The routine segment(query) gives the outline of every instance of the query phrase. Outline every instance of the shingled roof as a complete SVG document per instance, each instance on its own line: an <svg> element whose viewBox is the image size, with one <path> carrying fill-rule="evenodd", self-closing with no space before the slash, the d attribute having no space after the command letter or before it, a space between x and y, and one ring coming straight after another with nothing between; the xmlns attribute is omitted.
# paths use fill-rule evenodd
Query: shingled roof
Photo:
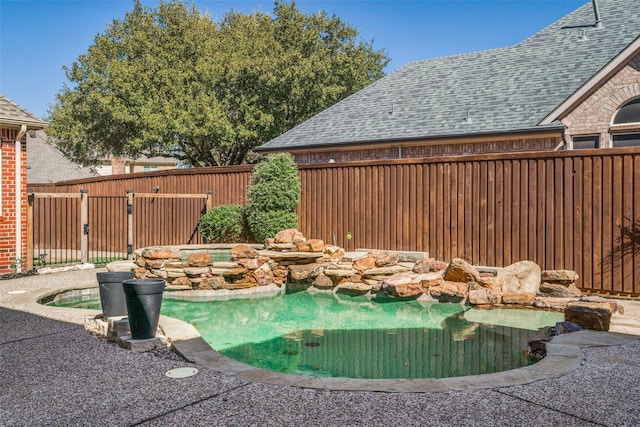
<svg viewBox="0 0 640 427"><path fill-rule="evenodd" d="M560 123L552 120L542 126L542 121L640 36L640 8L637 0L598 0L603 28L596 28L593 8L590 2L527 39L511 47L418 61L408 64L263 145L258 150L275 150L320 147L379 142L494 134L561 127Z"/></svg>
<svg viewBox="0 0 640 427"><path fill-rule="evenodd" d="M40 184L92 177L98 175L87 168L74 163L69 159L57 148L48 142L46 133L41 130L27 136L27 184L39 183Z"/></svg>
<svg viewBox="0 0 640 427"><path fill-rule="evenodd" d="M45 121L38 118L9 99L0 94L0 124L4 125L19 126L25 124L32 129L42 129L46 127L48 123Z"/></svg>

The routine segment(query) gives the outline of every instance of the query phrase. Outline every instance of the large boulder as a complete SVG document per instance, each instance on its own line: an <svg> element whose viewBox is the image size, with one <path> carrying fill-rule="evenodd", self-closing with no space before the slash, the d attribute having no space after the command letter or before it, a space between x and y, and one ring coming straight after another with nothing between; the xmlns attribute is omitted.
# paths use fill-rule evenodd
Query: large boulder
<svg viewBox="0 0 640 427"><path fill-rule="evenodd" d="M416 281L419 281L423 289L423 290L427 291L430 287L440 285L444 280L442 274L439 272L427 272L429 273L424 273L416 275Z"/></svg>
<svg viewBox="0 0 640 427"><path fill-rule="evenodd" d="M464 283L471 282L477 282L480 276L478 272L472 265L465 261L459 258L456 258L451 261L449 265L446 269L444 273L444 280L451 282L460 282Z"/></svg>
<svg viewBox="0 0 640 427"><path fill-rule="evenodd" d="M250 246L246 245L237 245L231 249L231 258L235 261L239 259L256 258L258 257L258 253L255 249Z"/></svg>
<svg viewBox="0 0 640 427"><path fill-rule="evenodd" d="M435 272L447 269L447 264L441 261L436 260L433 258L423 258L416 261L413 268L413 272L418 273L422 273Z"/></svg>
<svg viewBox="0 0 640 427"><path fill-rule="evenodd" d="M624 314L624 307L616 302L616 301L598 296L591 296L588 295L580 297L580 301L585 302L597 303L601 303L608 304L611 308L612 313L619 312L620 314Z"/></svg>
<svg viewBox="0 0 640 427"><path fill-rule="evenodd" d="M298 283L307 282L311 283L315 277L317 277L327 266L323 264L314 263L312 264L308 264L292 265L288 266L290 273L290 277L291 281Z"/></svg>
<svg viewBox="0 0 640 427"><path fill-rule="evenodd" d="M557 283L568 284L573 284L577 281L578 277L577 273L572 270L545 270L541 272L541 282Z"/></svg>
<svg viewBox="0 0 640 427"><path fill-rule="evenodd" d="M366 257L356 260L358 261L353 262L353 269L357 270L361 272L371 269L372 269L376 267L376 258L373 256L366 256Z"/></svg>
<svg viewBox="0 0 640 427"><path fill-rule="evenodd" d="M203 290L214 290L221 289L225 288L226 282L222 276L214 276L210 277L204 278L198 283L198 289Z"/></svg>
<svg viewBox="0 0 640 427"><path fill-rule="evenodd" d="M334 287L335 283L329 277L324 274L318 274L314 281L313 280L313 285L315 288L322 289L330 289Z"/></svg>
<svg viewBox="0 0 640 427"><path fill-rule="evenodd" d="M477 288L469 290L469 303L473 305L496 305L502 303L502 296L499 291L488 288L482 287Z"/></svg>
<svg viewBox="0 0 640 427"><path fill-rule="evenodd" d="M445 281L442 284L430 287L429 291L432 296L440 302L453 302L457 303L463 301L468 295L468 287L467 283L460 282Z"/></svg>
<svg viewBox="0 0 640 427"><path fill-rule="evenodd" d="M203 267L208 266L212 263L211 255L206 252L199 252L188 255L187 262L191 267Z"/></svg>
<svg viewBox="0 0 640 427"><path fill-rule="evenodd" d="M398 298L416 298L423 294L423 289L422 284L418 277L420 275L412 274L401 274L397 275L393 275L385 278L382 283L382 290L389 295Z"/></svg>
<svg viewBox="0 0 640 427"><path fill-rule="evenodd" d="M396 252L386 251L378 250L380 251L370 251L369 255L375 257L375 267L383 267L397 265L399 261L399 257Z"/></svg>
<svg viewBox="0 0 640 427"><path fill-rule="evenodd" d="M501 291L502 289L502 280L495 276L485 276L481 274L480 278L479 278L477 283L481 286L492 290Z"/></svg>
<svg viewBox="0 0 640 427"><path fill-rule="evenodd" d="M544 296L566 298L578 297L581 295L581 291L573 284L566 285L559 283L551 283L543 282L540 286L540 294Z"/></svg>
<svg viewBox="0 0 640 427"><path fill-rule="evenodd" d="M306 240L303 234L299 230L295 229L288 229L278 232L274 237L274 243L278 244L279 243L295 243L295 244L303 242Z"/></svg>
<svg viewBox="0 0 640 427"><path fill-rule="evenodd" d="M303 241L297 244L297 250L303 252L322 252L325 246L324 241L319 239L311 239Z"/></svg>
<svg viewBox="0 0 640 427"><path fill-rule="evenodd" d="M612 314L612 307L609 303L587 302L576 302L568 304L564 311L565 317L565 321L576 323L585 329L604 331L608 331L610 326L610 322Z"/></svg>
<svg viewBox="0 0 640 427"><path fill-rule="evenodd" d="M335 262L339 262L342 260L345 255L345 251L343 248L336 246L330 245L332 246L326 246L323 250L324 255L331 261Z"/></svg>
<svg viewBox="0 0 640 427"><path fill-rule="evenodd" d="M529 261L521 261L501 269L497 272L497 277L501 282L503 294L520 293L529 293L538 294L541 281L541 269L535 262Z"/></svg>

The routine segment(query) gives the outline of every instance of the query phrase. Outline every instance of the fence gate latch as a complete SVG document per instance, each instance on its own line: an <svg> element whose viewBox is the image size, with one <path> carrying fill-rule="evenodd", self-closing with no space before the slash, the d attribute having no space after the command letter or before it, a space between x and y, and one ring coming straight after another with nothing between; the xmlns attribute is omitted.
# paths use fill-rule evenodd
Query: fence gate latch
<svg viewBox="0 0 640 427"><path fill-rule="evenodd" d="M86 235L90 234L89 233L89 224L83 224L83 233Z"/></svg>
<svg viewBox="0 0 640 427"><path fill-rule="evenodd" d="M131 204L127 204L127 214L132 214L133 212L133 205Z"/></svg>

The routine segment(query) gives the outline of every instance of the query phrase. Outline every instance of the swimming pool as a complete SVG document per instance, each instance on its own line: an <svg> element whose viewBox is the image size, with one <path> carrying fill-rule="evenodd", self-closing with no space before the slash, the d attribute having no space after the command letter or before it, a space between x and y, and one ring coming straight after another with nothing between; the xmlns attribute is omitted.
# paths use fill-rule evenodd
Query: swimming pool
<svg viewBox="0 0 640 427"><path fill-rule="evenodd" d="M177 300L165 293L161 314L181 319L192 324L212 347L224 355L250 365L278 372L316 376L372 379L395 378L441 378L497 372L529 365L525 351L530 337L543 335L543 330L563 319L562 313L532 310L506 309L481 310L450 303L387 300L377 301L362 297L351 297L333 293L299 293L226 300L194 301ZM62 298L54 305L100 309L99 298L86 295L80 298Z"/></svg>

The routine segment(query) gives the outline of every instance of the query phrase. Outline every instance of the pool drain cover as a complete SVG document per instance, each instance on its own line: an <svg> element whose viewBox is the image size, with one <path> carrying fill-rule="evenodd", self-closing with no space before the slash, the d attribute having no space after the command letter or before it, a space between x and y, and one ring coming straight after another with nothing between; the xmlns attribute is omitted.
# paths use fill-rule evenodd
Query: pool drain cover
<svg viewBox="0 0 640 427"><path fill-rule="evenodd" d="M194 375L199 371L195 368L188 367L185 367L181 368L177 368L170 370L166 372L166 376L172 378L184 378L189 377Z"/></svg>

